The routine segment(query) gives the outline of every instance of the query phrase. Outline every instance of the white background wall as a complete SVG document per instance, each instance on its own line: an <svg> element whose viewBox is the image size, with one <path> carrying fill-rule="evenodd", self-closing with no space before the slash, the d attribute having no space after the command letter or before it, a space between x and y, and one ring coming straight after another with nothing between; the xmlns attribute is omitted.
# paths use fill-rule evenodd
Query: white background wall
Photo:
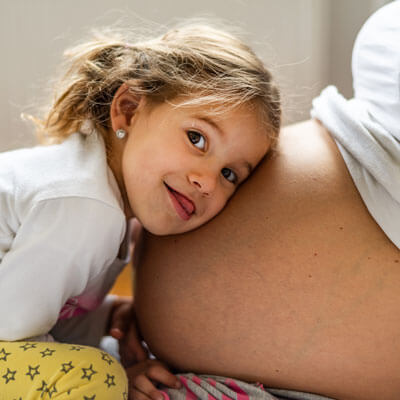
<svg viewBox="0 0 400 400"><path fill-rule="evenodd" d="M388 1L382 0L203 0L199 1L185 0L68 0L0 0L0 63L1 79L0 106L0 151L33 144L32 126L20 120L20 112L32 112L43 99L48 82L59 64L64 49L74 43L91 28L111 24L123 16L125 23L137 24L141 21L168 24L186 17L209 16L221 18L241 27L247 33L245 37L267 64L271 66L281 85L283 93L285 124L308 118L311 100L326 84L334 84L348 97L352 95L350 62L352 45L360 26L372 12Z"/></svg>

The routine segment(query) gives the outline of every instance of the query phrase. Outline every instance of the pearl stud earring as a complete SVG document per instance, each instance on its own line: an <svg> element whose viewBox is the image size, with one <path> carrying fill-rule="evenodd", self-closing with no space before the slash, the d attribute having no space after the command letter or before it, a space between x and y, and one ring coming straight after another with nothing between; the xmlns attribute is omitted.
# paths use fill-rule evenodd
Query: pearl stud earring
<svg viewBox="0 0 400 400"><path fill-rule="evenodd" d="M122 139L126 136L126 131L123 129L118 129L115 133L117 137L117 138Z"/></svg>

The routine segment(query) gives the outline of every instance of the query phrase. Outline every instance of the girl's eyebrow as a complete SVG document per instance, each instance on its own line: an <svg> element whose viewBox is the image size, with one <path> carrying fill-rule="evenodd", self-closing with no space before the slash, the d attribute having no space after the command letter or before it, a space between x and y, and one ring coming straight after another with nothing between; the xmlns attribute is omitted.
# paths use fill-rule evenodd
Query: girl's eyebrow
<svg viewBox="0 0 400 400"><path fill-rule="evenodd" d="M222 129L215 121L210 118L206 116L201 116L197 115L199 116L195 116L195 118L208 124L222 136L224 135L224 131Z"/></svg>

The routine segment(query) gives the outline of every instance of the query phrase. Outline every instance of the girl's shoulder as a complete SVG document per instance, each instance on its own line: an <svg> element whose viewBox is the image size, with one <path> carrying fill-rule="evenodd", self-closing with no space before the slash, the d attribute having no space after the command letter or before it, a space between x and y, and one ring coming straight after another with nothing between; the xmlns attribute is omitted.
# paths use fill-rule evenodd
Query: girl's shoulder
<svg viewBox="0 0 400 400"><path fill-rule="evenodd" d="M45 146L39 146L11 151L0 154L0 191L9 195L20 201L34 202L63 197L84 197L103 202L112 207L121 208L121 203L119 190L107 164L105 148L102 138L97 134L86 136L76 132L60 144Z"/></svg>

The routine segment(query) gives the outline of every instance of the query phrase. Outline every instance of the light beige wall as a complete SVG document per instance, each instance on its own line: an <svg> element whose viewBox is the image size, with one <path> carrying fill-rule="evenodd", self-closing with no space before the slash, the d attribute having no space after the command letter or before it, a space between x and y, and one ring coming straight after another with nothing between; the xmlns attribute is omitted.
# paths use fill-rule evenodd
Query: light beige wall
<svg viewBox="0 0 400 400"><path fill-rule="evenodd" d="M105 0L15 0L0 2L0 30L1 70L0 116L2 123L0 134L0 151L34 143L30 126L20 120L19 113L32 111L41 102L50 79L61 59L63 49L74 43L92 27L112 24L120 17L125 16L125 21L136 25L142 18L145 22L168 23L187 17L208 15L225 19L242 28L247 33L246 37L267 64L273 66L282 86L285 110L285 123L294 122L308 117L311 99L329 82L338 83L347 92L351 83L348 70L349 54L355 34L364 20L382 1L374 0L211 0L194 1L172 0L167 1ZM352 18L343 19L343 10L348 13L351 9Z"/></svg>

